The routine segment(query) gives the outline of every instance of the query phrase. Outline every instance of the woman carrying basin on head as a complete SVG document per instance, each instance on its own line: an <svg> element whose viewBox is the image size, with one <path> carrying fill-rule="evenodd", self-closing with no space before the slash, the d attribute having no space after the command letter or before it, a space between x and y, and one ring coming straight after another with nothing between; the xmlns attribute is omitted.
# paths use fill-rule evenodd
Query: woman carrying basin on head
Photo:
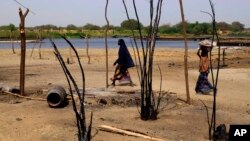
<svg viewBox="0 0 250 141"><path fill-rule="evenodd" d="M205 94L211 92L213 88L209 81L208 81L209 67L209 59L208 54L211 50L212 49L212 45L210 41L206 40L199 42L200 47L197 52L197 56L198 55L200 59L199 70L200 73L197 81L195 89L196 93L200 93Z"/></svg>

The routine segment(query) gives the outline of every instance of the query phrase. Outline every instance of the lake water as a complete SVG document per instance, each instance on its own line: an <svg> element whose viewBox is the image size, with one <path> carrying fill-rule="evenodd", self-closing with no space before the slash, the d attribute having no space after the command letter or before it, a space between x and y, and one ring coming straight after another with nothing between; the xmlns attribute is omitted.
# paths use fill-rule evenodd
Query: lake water
<svg viewBox="0 0 250 141"><path fill-rule="evenodd" d="M157 40L156 43L156 48L159 47L182 48L184 48L184 41L167 41ZM89 41L89 47L98 48L104 48L105 46L105 39L103 38L90 38ZM86 39L69 39L75 47L86 47ZM65 40L61 39L55 39L54 41L58 48L64 48L69 47ZM108 38L108 46L109 48L113 48L118 47L117 42L118 42L118 38ZM51 48L52 46L49 40L47 39L46 39L42 41L42 48ZM188 47L191 48L198 48L198 41L188 41ZM3 48L11 48L13 44L5 42L0 42L0 49ZM36 43L27 43L27 48L33 48L34 46L36 47L40 46ZM127 46L130 47L131 47L131 43L129 38L123 38L125 41ZM14 43L15 48L19 48L20 44L21 43ZM137 40L138 47L139 46L141 45L139 40Z"/></svg>

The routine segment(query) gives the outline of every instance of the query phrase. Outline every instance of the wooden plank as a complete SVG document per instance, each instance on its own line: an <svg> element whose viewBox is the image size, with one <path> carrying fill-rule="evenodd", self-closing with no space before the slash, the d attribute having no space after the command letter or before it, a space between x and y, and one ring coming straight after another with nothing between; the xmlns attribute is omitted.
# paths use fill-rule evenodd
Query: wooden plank
<svg viewBox="0 0 250 141"><path fill-rule="evenodd" d="M98 129L104 131L118 134L127 135L137 137L139 137L155 141L167 141L159 138L152 137L145 134L143 134L130 131L132 130L128 131L123 129L116 128L111 126L106 125L102 125L98 127Z"/></svg>

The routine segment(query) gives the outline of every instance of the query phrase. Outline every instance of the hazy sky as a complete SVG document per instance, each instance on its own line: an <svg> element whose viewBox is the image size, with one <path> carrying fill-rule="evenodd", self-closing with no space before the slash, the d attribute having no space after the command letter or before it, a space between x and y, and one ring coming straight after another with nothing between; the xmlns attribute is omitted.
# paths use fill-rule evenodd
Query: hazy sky
<svg viewBox="0 0 250 141"><path fill-rule="evenodd" d="M53 24L59 26L66 26L69 24L73 24L77 26L82 26L88 23L96 24L97 25L102 26L106 24L104 13L105 6L106 0L17 0L27 7L29 7L36 14L29 13L26 19L26 26L33 26L45 24ZM213 0L215 5L216 15L216 21L226 21L227 23L231 23L234 21L238 21L246 25L244 27L250 27L250 0ZM211 18L207 15L199 11L201 10L210 12L209 0L183 0L185 15L187 21L192 22L198 21L201 22L210 22ZM19 20L18 9L20 6L12 0L1 0L0 5L1 12L0 13L0 25L6 25L12 23L17 26L19 24ZM164 0L162 13L161 24L175 24L181 20L180 13L179 0ZM109 20L111 25L120 25L121 22L126 19L125 11L121 0L109 0L108 15ZM136 0L137 5L140 18L140 20L144 25L148 25L149 21L149 0ZM135 18L132 4L132 0L126 0L129 11L131 18Z"/></svg>

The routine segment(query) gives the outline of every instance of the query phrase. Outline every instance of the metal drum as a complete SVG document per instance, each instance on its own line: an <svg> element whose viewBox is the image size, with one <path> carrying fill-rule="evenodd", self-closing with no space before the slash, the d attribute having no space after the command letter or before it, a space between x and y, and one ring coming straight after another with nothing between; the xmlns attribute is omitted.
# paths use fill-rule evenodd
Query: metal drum
<svg viewBox="0 0 250 141"><path fill-rule="evenodd" d="M63 107L67 102L66 96L67 96L65 89L61 86L56 86L52 87L51 89L49 89L47 97L47 101L50 107L55 108L59 107Z"/></svg>

